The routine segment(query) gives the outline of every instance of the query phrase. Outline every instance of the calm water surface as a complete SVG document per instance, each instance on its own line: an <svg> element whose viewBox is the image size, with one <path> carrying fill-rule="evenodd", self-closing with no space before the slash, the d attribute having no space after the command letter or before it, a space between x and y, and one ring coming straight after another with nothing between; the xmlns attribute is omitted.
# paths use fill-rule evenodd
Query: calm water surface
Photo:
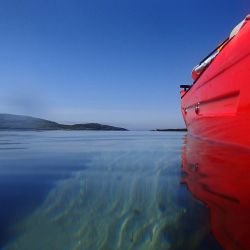
<svg viewBox="0 0 250 250"><path fill-rule="evenodd" d="M245 168L249 159L249 152L235 150L198 140L186 136L185 133L131 132L64 132L0 132L0 244L2 249L48 250L57 249L112 250L143 249L147 250L176 249L220 249L235 246L227 249L245 249L248 243L245 236L249 228L250 223L241 229L243 222L250 222L246 219L250 206L247 200L250 196L242 191L250 179ZM239 175L236 166L243 158L245 163L240 164L240 171L245 173L245 178L240 188L234 176ZM227 175L229 165L232 175ZM234 162L229 160L233 153Z"/></svg>

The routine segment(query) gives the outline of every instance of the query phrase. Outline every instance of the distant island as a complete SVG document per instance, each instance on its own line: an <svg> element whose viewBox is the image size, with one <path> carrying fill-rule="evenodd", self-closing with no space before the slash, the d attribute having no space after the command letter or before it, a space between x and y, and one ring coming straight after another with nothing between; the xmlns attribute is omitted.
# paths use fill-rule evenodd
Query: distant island
<svg viewBox="0 0 250 250"><path fill-rule="evenodd" d="M173 129L156 129L151 131L167 132L169 131L172 132L185 132L188 130L185 128L177 128Z"/></svg>
<svg viewBox="0 0 250 250"><path fill-rule="evenodd" d="M127 129L123 128L106 125L101 124L97 123L91 123L79 124L69 125L61 124L51 121L43 119L33 117L29 116L18 115L8 114L0 114L0 130L91 130L112 131L127 131Z"/></svg>

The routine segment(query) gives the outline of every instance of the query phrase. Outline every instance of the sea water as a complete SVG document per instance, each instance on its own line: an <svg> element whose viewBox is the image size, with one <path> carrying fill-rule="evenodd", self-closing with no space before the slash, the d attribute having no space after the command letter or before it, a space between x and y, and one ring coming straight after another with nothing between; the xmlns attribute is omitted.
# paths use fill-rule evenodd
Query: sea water
<svg viewBox="0 0 250 250"><path fill-rule="evenodd" d="M176 249L221 249L211 230L209 210L205 203L195 198L183 182L182 155L185 142L186 134L182 132L115 132L85 131L9 132L0 132L0 244L2 249L35 250L76 249L93 250L113 250L143 249L147 250Z"/></svg>

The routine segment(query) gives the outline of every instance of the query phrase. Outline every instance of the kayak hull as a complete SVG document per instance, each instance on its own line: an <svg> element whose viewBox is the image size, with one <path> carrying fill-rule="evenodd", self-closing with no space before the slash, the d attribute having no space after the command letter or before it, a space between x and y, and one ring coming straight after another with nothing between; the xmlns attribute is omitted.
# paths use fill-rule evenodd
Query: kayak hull
<svg viewBox="0 0 250 250"><path fill-rule="evenodd" d="M189 90L181 93L181 111L188 130L190 134L213 140L250 147L250 70L250 22L245 20L245 23L237 35L233 37L193 85Z"/></svg>

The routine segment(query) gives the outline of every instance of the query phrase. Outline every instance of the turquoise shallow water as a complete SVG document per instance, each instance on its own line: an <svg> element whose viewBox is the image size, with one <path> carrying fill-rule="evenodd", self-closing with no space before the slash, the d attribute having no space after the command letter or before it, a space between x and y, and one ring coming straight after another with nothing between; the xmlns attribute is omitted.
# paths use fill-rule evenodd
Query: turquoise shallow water
<svg viewBox="0 0 250 250"><path fill-rule="evenodd" d="M186 133L131 132L56 132L0 132L0 217L1 221L0 230L0 242L3 249L54 249L101 249L105 250L118 249L221 249L210 232L209 213L205 205L194 198L185 185L181 184L181 154Z"/></svg>

